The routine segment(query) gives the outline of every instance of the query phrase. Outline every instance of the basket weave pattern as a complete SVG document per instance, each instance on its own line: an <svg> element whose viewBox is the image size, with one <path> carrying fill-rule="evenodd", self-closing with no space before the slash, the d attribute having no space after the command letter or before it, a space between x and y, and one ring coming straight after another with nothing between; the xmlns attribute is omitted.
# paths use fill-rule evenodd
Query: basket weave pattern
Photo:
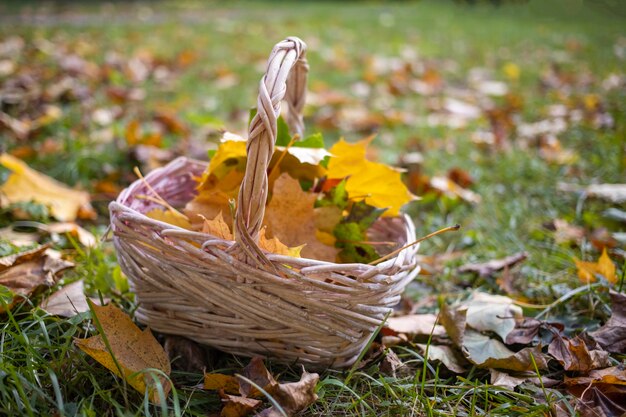
<svg viewBox="0 0 626 417"><path fill-rule="evenodd" d="M251 121L247 146L248 161L238 200L234 224L236 241L226 241L204 233L189 231L148 217L143 214L161 205L143 197L152 194L150 187L173 206L182 207L195 196L196 179L206 170L206 163L179 158L162 168L155 170L123 191L110 208L113 237L121 268L128 277L138 302L137 319L159 332L181 335L228 352L249 356L260 355L286 362L298 361L319 366L345 367L353 364L376 328L399 299L404 288L420 272L416 261L417 245L404 249L396 256L377 265L333 263L266 253L256 245L268 195L267 166L274 149L276 123L282 99L286 99L289 111L287 120L292 132L301 134L303 130L302 115L306 77L305 44L297 38L289 38L275 46L269 59L267 71L260 84L257 116ZM399 247L415 239L414 223L406 216L380 218L369 231L371 240L396 241Z"/></svg>

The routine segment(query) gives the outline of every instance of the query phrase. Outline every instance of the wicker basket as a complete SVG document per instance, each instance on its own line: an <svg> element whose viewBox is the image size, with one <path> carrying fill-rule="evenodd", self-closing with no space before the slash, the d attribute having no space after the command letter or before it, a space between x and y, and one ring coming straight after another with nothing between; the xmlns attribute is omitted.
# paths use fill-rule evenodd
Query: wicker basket
<svg viewBox="0 0 626 417"><path fill-rule="evenodd" d="M308 67L305 58L305 45L299 38L289 38L275 45L268 62L267 71L260 84L257 115L250 123L245 176L240 190L234 224L236 241L226 241L207 234L186 230L148 217L143 214L161 205L141 197L156 192L173 206L182 207L195 196L196 178L206 170L206 163L180 158L133 183L110 206L113 239L122 270L127 275L138 302L137 320L160 332L184 336L227 352L248 356L261 355L285 362L297 362L338 368L352 365L376 328L399 299L404 288L420 272L416 260L417 245L402 250L397 256L375 265L334 263L267 253L261 250L256 243L263 219L268 190L266 169L273 152L281 101L285 98L289 109L287 121L294 134L303 132L302 112ZM414 223L406 216L380 218L372 227L369 234L382 240L397 242L399 248L415 239Z"/></svg>

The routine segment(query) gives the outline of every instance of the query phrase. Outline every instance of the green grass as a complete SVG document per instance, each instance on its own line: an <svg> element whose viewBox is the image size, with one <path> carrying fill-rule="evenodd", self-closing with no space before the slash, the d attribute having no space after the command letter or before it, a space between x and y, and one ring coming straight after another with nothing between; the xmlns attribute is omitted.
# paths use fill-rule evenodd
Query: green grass
<svg viewBox="0 0 626 417"><path fill-rule="evenodd" d="M594 93L615 121L616 128L600 129L582 121L558 136L562 145L580 155L575 164L559 165L541 159L536 148L524 149L513 143L509 151L482 150L470 140L474 131L490 128L483 116L462 129L388 123L382 126L376 143L381 158L393 163L413 143L424 155L423 173L437 176L456 166L470 173L483 202L474 206L431 196L410 208L420 235L457 222L463 226L460 232L435 238L421 245L425 254L465 251L437 276L421 276L408 292L415 299L443 294L453 299L466 295L472 288L501 293L494 278L479 279L455 274L456 265L492 259L525 250L530 259L515 273L518 294L537 304L550 303L580 287L571 257L596 259L598 254L588 243L578 246L558 245L541 224L559 217L590 229L606 227L613 232L624 231L624 225L611 222L600 215L610 204L579 200L577 195L556 191L557 183L623 182L626 174L625 141L626 96L623 89L606 92L600 84L613 72L624 78L624 60L617 57L614 49L624 44L624 11L610 9L611 2L532 1L495 7L485 2L474 6L441 1L397 2L233 2L228 4L193 2L47 4L10 2L0 5L0 41L16 34L27 42L21 65L34 66L53 84L59 64L43 51L47 45L62 45L101 65L112 50L125 59L143 51L174 68L178 54L191 51L196 59L186 68L175 68L170 83L142 83L147 98L139 102L122 104L125 114L111 125L112 141L96 139L102 128L87 117L93 109L112 106L104 86L96 83L91 103L71 101L60 104L65 116L39 131L28 145L38 147L49 137L61 145L54 153L39 152L25 158L33 167L64 182L92 190L99 180L111 180L123 186L133 180L132 167L136 164L123 139L125 126L133 118L148 123L156 109L165 108L174 112L208 148L215 135L201 136L202 121L212 121L236 132L245 129L248 109L256 103L256 90L263 63L273 44L287 35L297 35L309 43L310 85L314 92L327 87L351 95L351 86L363 79L366 63L372 55L394 59L413 50L424 64L433 66L449 86L464 86L473 67L486 68L524 103L520 116L526 123L545 119L548 105L563 102L556 90L541 91L539 81L554 62L577 77L588 74L592 82L574 89L568 99L575 101ZM72 339L94 333L88 314L67 320L49 316L37 307L39 295L0 318L0 415L128 416L141 415L205 415L219 411L218 395L192 388L202 381L202 374L176 371L172 375L176 395L170 395L166 410L153 405L73 346ZM397 377L381 374L378 363L351 372L323 371L318 389L320 398L303 415L374 416L544 416L564 395L559 390L526 385L514 392L490 385L488 371L475 368L461 377L450 373L442 366L425 363L416 346L395 349L409 370ZM64 283L83 278L90 294L111 298L131 313L136 306L117 264L111 243L106 242L91 251L63 241L56 245L78 265L65 275ZM577 315L567 323L570 329L592 328L608 315L606 286L587 289L551 309L545 317L561 320ZM428 97L405 93L386 105L360 98L374 113L390 108L422 117L429 111ZM111 197L96 192L95 203L101 218L88 226L101 236L107 223L106 205ZM215 354L213 368L236 371L245 359ZM225 69L237 75L236 84L223 90L215 83L215 74ZM12 152L26 144L0 130L0 147ZM342 136L355 140L368 133L323 130L328 143ZM107 85L128 87L134 84L119 70L110 77ZM508 81L502 68L512 62L520 68L519 81ZM40 24L16 19L38 9L47 19ZM269 365L287 379L296 378L301 369ZM177 147L181 135L168 132L163 139L167 147ZM306 117L309 132L318 131L313 110ZM615 248L613 260L624 263L624 245ZM0 228L16 220L6 212L1 212ZM438 307L433 302L424 308L431 311ZM541 310L527 310L529 316Z"/></svg>

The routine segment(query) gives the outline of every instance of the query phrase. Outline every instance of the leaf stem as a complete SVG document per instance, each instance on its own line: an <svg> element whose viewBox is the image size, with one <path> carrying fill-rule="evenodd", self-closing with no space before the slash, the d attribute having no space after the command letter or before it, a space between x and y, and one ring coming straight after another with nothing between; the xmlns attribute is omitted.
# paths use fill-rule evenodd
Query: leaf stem
<svg viewBox="0 0 626 417"><path fill-rule="evenodd" d="M402 251L423 241L440 234L450 231L456 231L460 229L460 224L455 224L457 225L446 227L431 233L408 244L380 258L369 263L369 265L376 265L384 261L394 257Z"/></svg>

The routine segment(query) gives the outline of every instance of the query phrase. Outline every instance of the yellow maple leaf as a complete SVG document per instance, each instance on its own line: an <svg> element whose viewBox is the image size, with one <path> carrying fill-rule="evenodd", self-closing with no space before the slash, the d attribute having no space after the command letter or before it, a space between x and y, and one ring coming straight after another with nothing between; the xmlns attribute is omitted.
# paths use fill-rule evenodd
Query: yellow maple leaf
<svg viewBox="0 0 626 417"><path fill-rule="evenodd" d="M266 229L262 228L259 235L259 247L269 252L281 255L289 256L294 257L301 257L301 252L305 245L298 246L294 247L289 247L284 244L276 237L270 238L266 237L265 233Z"/></svg>
<svg viewBox="0 0 626 417"><path fill-rule="evenodd" d="M202 228L202 232L203 232L224 240L233 240L233 236L227 223L225 222L221 210L216 217L210 220L204 218Z"/></svg>
<svg viewBox="0 0 626 417"><path fill-rule="evenodd" d="M283 173L275 181L271 200L267 206L263 223L268 227L268 232L289 247L295 247L301 245L306 245L302 250L302 257L334 262L338 251L335 247L325 245L316 238L316 231L314 203L317 198L316 194L303 191L298 181L290 177L288 173Z"/></svg>
<svg viewBox="0 0 626 417"><path fill-rule="evenodd" d="M162 375L154 373L150 375L143 371L149 368L158 369L169 376L171 368L168 356L152 334L148 327L142 332L126 314L116 307L110 304L102 307L88 301L93 312L103 331L109 346L109 350L101 334L85 339L75 339L74 343L82 350L115 374L126 379L131 386L143 394L147 391L151 402L156 403L160 400L158 391L155 387L155 376L160 382L166 397L169 393L171 386L169 380Z"/></svg>
<svg viewBox="0 0 626 417"><path fill-rule="evenodd" d="M179 212L170 210L163 210L156 208L145 213L146 216L156 220L160 221L186 229L191 229L191 224L187 216Z"/></svg>
<svg viewBox="0 0 626 417"><path fill-rule="evenodd" d="M342 139L330 148L331 157L328 166L327 177L333 179L348 178L346 182L346 190L351 200L358 201L364 200L367 204L380 208L388 208L383 216L398 216L401 206L416 198L408 190L402 181L400 171L384 164L370 161L366 159L366 148L372 139L366 139L353 144L348 143Z"/></svg>
<svg viewBox="0 0 626 417"><path fill-rule="evenodd" d="M577 273L580 280L584 283L594 282L597 280L595 274L599 274L605 277L610 283L614 284L617 282L616 269L608 254L605 247L603 252L597 262L591 262L581 261L576 258L573 258L577 268Z"/></svg>
<svg viewBox="0 0 626 417"><path fill-rule="evenodd" d="M0 157L0 164L12 172L5 183L0 186L0 202L3 206L14 203L33 201L49 207L51 215L61 221L74 221L77 217L86 218L95 218L95 213L90 204L90 198L87 192L75 190L39 172L32 169L22 161L4 152Z"/></svg>

